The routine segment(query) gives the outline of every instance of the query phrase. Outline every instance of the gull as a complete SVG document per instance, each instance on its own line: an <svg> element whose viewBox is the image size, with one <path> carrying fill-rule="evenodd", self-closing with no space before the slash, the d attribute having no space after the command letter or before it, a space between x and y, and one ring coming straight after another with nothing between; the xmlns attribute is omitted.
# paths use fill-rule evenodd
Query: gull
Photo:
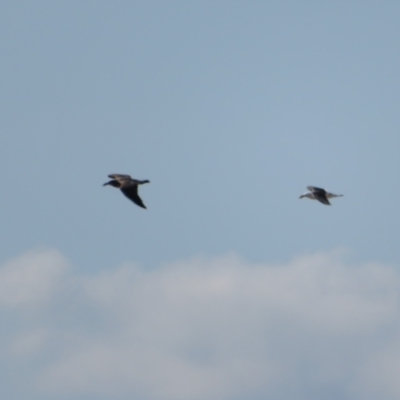
<svg viewBox="0 0 400 400"><path fill-rule="evenodd" d="M338 195L331 193L328 192L324 189L316 187L311 186L307 186L307 190L311 191L303 194L299 197L300 199L304 197L306 197L310 199L317 200L326 205L330 205L330 203L328 199L336 197L341 197L344 195Z"/></svg>
<svg viewBox="0 0 400 400"><path fill-rule="evenodd" d="M112 180L103 184L103 186L109 185L120 189L123 194L137 205L141 207L146 209L146 207L141 199L138 194L138 186L141 184L150 183L150 180L137 180L132 178L128 175L118 174L111 174L107 176L112 179Z"/></svg>

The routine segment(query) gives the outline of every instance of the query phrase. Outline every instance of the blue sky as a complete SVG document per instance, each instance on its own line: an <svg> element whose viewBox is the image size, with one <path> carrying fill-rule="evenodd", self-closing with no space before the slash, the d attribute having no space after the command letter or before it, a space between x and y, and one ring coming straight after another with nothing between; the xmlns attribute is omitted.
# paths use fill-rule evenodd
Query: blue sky
<svg viewBox="0 0 400 400"><path fill-rule="evenodd" d="M28 341L27 350L9 354L2 368L27 381L28 398L71 398L70 387L80 387L73 395L77 400L99 398L94 390L97 380L107 382L104 398L177 399L255 399L269 393L276 398L338 399L379 398L398 398L400 390L386 375L372 389L365 384L373 374L370 365L380 363L400 339L398 303L400 214L398 209L399 135L400 5L394 1L313 2L281 1L170 1L1 2L0 7L1 131L0 166L4 172L0 214L3 228L0 232L4 318L14 327L4 331L5 351ZM138 378L136 366L131 366L125 382L117 368L95 375L96 356L84 356L82 344L98 342L105 360L114 340L123 343L116 353L131 354L139 345L126 322L133 311L131 307L116 323L108 312L124 302L144 314L154 312L155 320L144 324L150 350L173 348L175 334L162 324L162 315L122 288L124 276L137 289L136 273L151 294L161 290L170 320L184 324L188 317L168 296L173 280L195 286L203 267L207 278L194 305L207 325L219 316L209 315L208 284L218 299L216 309L230 311L235 322L198 338L193 327L185 338L195 347L186 354L189 364L200 354L219 354L221 362L202 361L212 369L197 376L182 360L180 350L172 353L178 369L188 373L188 388L180 388L177 380L167 391L161 378L173 363L156 361L161 371ZM381 313L362 314L377 333L364 340L376 351L367 356L361 351L345 358L354 367L348 380L329 370L320 383L305 366L333 364L331 359L323 358L324 347L315 347L316 360L305 359L301 348L285 354L289 338L276 358L293 360L307 376L284 365L277 366L267 357L252 359L253 349L241 349L242 340L232 341L229 353L246 355L250 368L229 369L235 362L224 357L218 344L227 327L237 329L247 319L235 307L242 301L271 318L269 306L277 301L277 335L259 328L256 316L251 317L243 339L268 337L271 344L289 326L295 330L308 321L295 305L329 304L312 314L320 327L331 310L374 310L374 295ZM312 302L300 286L297 297L284 302L279 294L256 301L227 283L246 279L256 286L258 267L266 273L259 279L272 291L267 275L278 268L284 276L277 286L285 294L304 262L316 287ZM102 186L109 173L126 173L152 182L139 189L147 211L135 206L114 189ZM73 360L83 358L87 366L80 376L88 376L88 387L77 385L72 375L56 387L46 385L47 371L75 370ZM308 199L298 200L309 184L345 195L328 207ZM363 325L350 329L352 317L338 322L352 332L341 351L364 339ZM327 330L315 328L310 336L330 345L335 326ZM6 387L9 398L25 396L25 391L9 380ZM91 286L108 286L104 299L91 293ZM169 339L151 335L155 326L163 326ZM113 336L112 323L126 333L126 341ZM334 292L332 303L322 296L326 285ZM283 382L299 380L293 395ZM393 356L391 372L400 368L400 358ZM301 330L299 340L307 348L309 337ZM128 384L135 379L144 383L140 390ZM64 355L54 349L55 343L68 349ZM215 366L218 383L208 382ZM192 305L185 291L179 299ZM248 370L248 380L236 380ZM285 317L288 303L293 317ZM61 322L55 316L59 313L67 315ZM153 365L146 352L145 365ZM116 390L120 378L124 390Z"/></svg>

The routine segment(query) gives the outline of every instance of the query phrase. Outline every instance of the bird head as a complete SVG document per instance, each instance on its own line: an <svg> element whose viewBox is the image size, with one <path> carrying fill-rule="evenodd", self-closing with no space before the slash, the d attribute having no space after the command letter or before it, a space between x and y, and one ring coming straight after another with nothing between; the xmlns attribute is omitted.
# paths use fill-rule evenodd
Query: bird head
<svg viewBox="0 0 400 400"><path fill-rule="evenodd" d="M118 188L120 187L120 183L119 182L115 180L111 180L111 181L104 183L103 186L110 185L114 187Z"/></svg>

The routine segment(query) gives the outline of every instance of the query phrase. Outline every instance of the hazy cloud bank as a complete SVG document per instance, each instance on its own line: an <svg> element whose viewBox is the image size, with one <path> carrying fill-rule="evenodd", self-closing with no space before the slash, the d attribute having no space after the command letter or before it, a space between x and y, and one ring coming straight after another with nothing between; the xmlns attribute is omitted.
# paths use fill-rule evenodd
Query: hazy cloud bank
<svg viewBox="0 0 400 400"><path fill-rule="evenodd" d="M339 253L317 254L297 258L285 265L252 264L233 255L210 259L197 258L162 266L155 271L145 272L133 264L108 269L95 276L79 276L57 251L41 251L26 254L7 263L0 270L0 307L4 324L1 334L2 369L10 372L3 387L9 398L15 397L32 399L55 398L89 399L93 398L174 400L233 399L319 399L397 399L400 395L400 352L399 271L390 266L376 264L348 265Z"/></svg>

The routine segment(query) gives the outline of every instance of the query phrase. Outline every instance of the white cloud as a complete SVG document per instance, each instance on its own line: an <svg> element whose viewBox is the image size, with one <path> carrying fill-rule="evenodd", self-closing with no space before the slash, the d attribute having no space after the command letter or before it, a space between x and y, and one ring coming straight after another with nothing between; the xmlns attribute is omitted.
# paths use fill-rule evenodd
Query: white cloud
<svg viewBox="0 0 400 400"><path fill-rule="evenodd" d="M57 251L51 250L38 253L31 252L8 262L0 271L0 306L15 306L30 305L46 301L50 296L67 265L63 258Z"/></svg>
<svg viewBox="0 0 400 400"><path fill-rule="evenodd" d="M13 332L15 353L21 358L26 354L39 353L37 367L32 373L37 397L86 399L88 395L97 398L171 400L274 398L279 399L396 399L400 392L397 376L400 371L399 272L392 267L378 264L347 265L339 254L333 253L300 257L285 265L254 265L232 255L211 259L198 258L166 265L148 273L130 264L86 278L63 273L66 263L57 252L30 254L6 265L0 272L0 278L18 275L19 279L11 280L20 294L14 298L8 294L2 304L19 305L19 312L14 319L25 318L22 307L29 307L29 299L37 299L45 311L32 321L33 327L16 328ZM36 270L28 280L24 275L32 272L28 266L31 261Z"/></svg>

